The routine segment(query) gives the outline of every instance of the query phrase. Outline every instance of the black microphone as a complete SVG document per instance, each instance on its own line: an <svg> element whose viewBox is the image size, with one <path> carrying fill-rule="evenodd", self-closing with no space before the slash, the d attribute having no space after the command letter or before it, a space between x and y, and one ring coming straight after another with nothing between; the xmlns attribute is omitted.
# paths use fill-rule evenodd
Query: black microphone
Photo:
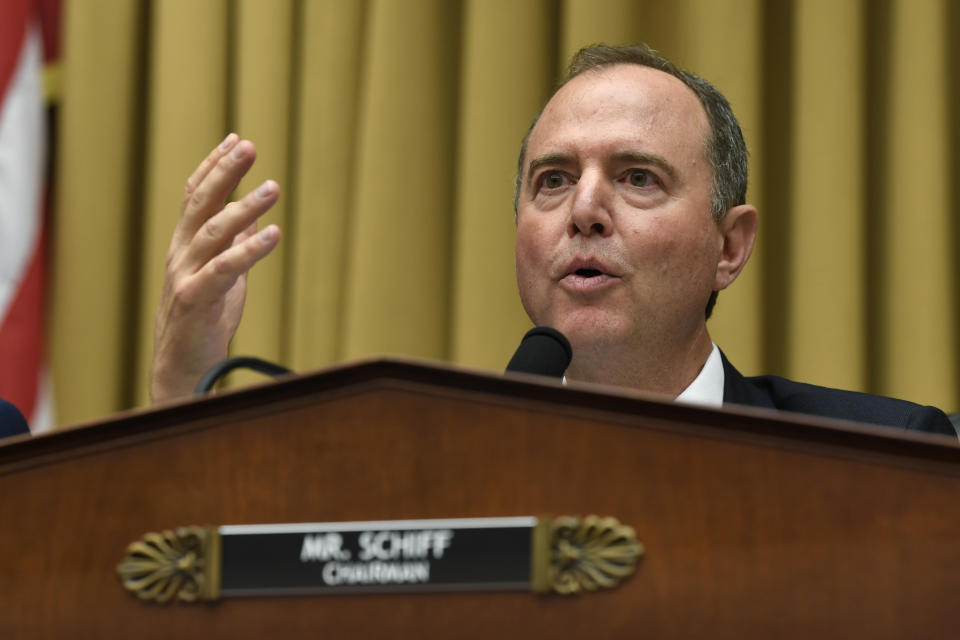
<svg viewBox="0 0 960 640"><path fill-rule="evenodd" d="M572 349L568 339L558 331L550 327L542 326L531 329L526 333L512 358L506 368L507 372L531 373L553 377L562 377L572 358Z"/></svg>

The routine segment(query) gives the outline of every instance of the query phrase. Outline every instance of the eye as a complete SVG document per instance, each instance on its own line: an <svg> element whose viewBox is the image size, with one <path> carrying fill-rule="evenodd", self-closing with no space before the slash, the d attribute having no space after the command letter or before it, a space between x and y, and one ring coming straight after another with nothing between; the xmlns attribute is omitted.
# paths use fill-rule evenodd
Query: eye
<svg viewBox="0 0 960 640"><path fill-rule="evenodd" d="M631 185L637 187L645 187L652 186L656 181L656 177L650 171L642 169L632 169L628 171L627 179Z"/></svg>
<svg viewBox="0 0 960 640"><path fill-rule="evenodd" d="M541 183L544 188L549 190L558 189L564 186L566 182L564 174L559 171L549 171L544 173L541 179Z"/></svg>

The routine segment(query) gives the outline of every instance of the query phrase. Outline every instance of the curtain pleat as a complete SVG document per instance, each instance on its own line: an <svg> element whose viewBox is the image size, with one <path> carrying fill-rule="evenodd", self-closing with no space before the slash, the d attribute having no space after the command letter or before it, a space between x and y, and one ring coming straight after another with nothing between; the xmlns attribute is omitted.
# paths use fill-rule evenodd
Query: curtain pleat
<svg viewBox="0 0 960 640"><path fill-rule="evenodd" d="M793 197L789 211L790 265L785 287L789 293L788 376L843 388L863 388L865 381L864 299L861 284L865 276L863 233L864 208L863 99L864 95L862 5L857 1L804 0L795 4L794 106L795 116L791 134Z"/></svg>
<svg viewBox="0 0 960 640"><path fill-rule="evenodd" d="M229 127L256 144L258 158L236 193L238 198L270 178L287 188L290 184L290 166L293 141L291 118L293 105L293 79L296 63L295 17L293 0L274 0L268 3L257 0L240 0L235 3L231 31L230 53L231 85L228 97ZM245 307L244 319L231 346L231 355L257 355L272 361L284 359L287 334L287 293L285 267L287 244L282 242L271 255L250 272L248 280L248 296L256 302ZM282 197L261 220L261 225L276 224L283 230L291 217L288 197ZM258 381L260 376L235 374L233 384Z"/></svg>
<svg viewBox="0 0 960 640"><path fill-rule="evenodd" d="M559 19L549 1L474 0L465 4L463 23L463 55L460 66L455 230L452 260L453 274L450 360L492 370L503 369L524 332L532 326L522 309L516 289L513 250L515 224L512 206L519 143L551 91L556 60L556 30Z"/></svg>
<svg viewBox="0 0 960 640"><path fill-rule="evenodd" d="M89 419L132 405L131 375L135 362L138 275L142 264L138 251L141 214L140 172L143 150L138 143L143 130L144 86L141 75L145 53L140 40L144 9L136 3L119 4L109 0L92 0L81 5L67 2L64 8L64 47L62 88L65 99L60 109L55 202L58 206L51 229L53 245L51 316L49 322L52 368L57 390L55 395L57 419L62 425Z"/></svg>
<svg viewBox="0 0 960 640"><path fill-rule="evenodd" d="M456 150L457 76L459 60L460 13L458 5L444 0L413 0L403 3L384 0L369 3L357 146L354 203L347 236L348 257L341 357L352 358L387 352L445 359L448 340L450 271L449 266Z"/></svg>
<svg viewBox="0 0 960 640"><path fill-rule="evenodd" d="M354 199L357 125L365 30L365 3L321 0L301 3L298 30L299 63L295 85L296 103L294 126L290 133L294 173L282 196L289 198L289 216L283 231L288 258L286 286L290 289L288 320L289 338L285 347L285 361L296 370L306 370L336 362L340 354L347 254L347 235Z"/></svg>
<svg viewBox="0 0 960 640"><path fill-rule="evenodd" d="M642 40L669 57L676 55L678 46L678 10L681 6L669 0L563 0L560 57L557 61L557 69L562 72L574 53L584 46L600 42L614 45L631 44Z"/></svg>
<svg viewBox="0 0 960 640"><path fill-rule="evenodd" d="M878 186L884 194L884 258L875 275L881 280L885 325L882 340L885 355L880 391L931 403L957 407L956 348L957 319L951 293L955 291L956 268L952 229L959 203L951 201L951 182L958 180L958 166L950 166L949 119L959 117L947 111L949 95L947 60L947 37L957 37L946 30L946 3L936 0L892 1L889 81L887 98L889 113L884 184Z"/></svg>
<svg viewBox="0 0 960 640"><path fill-rule="evenodd" d="M721 294L710 327L712 336L744 373L777 373L812 382L894 395L960 410L957 386L957 225L958 117L960 74L950 28L960 23L960 12L947 0L521 0L366 0L217 0L144 3L67 0L60 122L50 330L59 422L66 425L146 403L154 317L169 239L177 220L184 181L207 152L230 130L255 141L259 159L235 195L239 196L271 177L281 184L281 200L263 221L282 226L282 245L251 273L245 317L230 352L274 359L302 371L358 357L389 352L500 371L529 324L519 303L513 270L513 181L520 141L574 51L587 44L645 42L718 86L730 100L742 124L751 160L749 200L760 209L760 235L751 263L735 284Z"/></svg>

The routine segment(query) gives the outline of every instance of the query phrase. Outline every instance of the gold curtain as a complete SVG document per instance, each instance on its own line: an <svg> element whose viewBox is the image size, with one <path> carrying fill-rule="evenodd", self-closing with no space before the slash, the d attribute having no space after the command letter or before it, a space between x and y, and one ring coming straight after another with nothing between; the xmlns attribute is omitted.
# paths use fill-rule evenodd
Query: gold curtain
<svg viewBox="0 0 960 640"><path fill-rule="evenodd" d="M721 294L711 327L712 336L745 374L772 373L828 385L893 395L957 411L958 309L957 209L960 202L960 48L950 34L960 32L960 6L949 0L227 0L139 2L115 0L66 1L50 332L58 422L69 424L145 404L153 320L169 238L176 222L184 180L201 158L230 130L256 141L259 156L243 191L270 177L282 184L281 201L267 217L285 231L281 247L252 273L245 317L231 351L280 361L300 371L372 354L397 353L501 371L529 323L520 307L513 274L512 182L519 142L572 52L586 44L646 41L678 63L711 80L728 96L741 121L751 154L750 198L761 210L761 235L750 265L733 287Z"/></svg>

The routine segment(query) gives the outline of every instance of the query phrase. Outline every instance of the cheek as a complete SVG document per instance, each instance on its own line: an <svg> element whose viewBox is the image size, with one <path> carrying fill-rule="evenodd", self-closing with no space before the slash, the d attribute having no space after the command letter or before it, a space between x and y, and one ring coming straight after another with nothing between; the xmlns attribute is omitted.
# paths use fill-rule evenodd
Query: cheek
<svg viewBox="0 0 960 640"><path fill-rule="evenodd" d="M529 230L524 228L522 223L518 225L515 244L515 264L518 283L522 281L529 268L531 260L531 253L533 249Z"/></svg>
<svg viewBox="0 0 960 640"><path fill-rule="evenodd" d="M532 272L545 266L550 249L551 237L551 229L532 216L525 216L521 214L517 227L515 249L515 259L518 271L523 270Z"/></svg>
<svg viewBox="0 0 960 640"><path fill-rule="evenodd" d="M515 264L518 289L522 304L532 319L537 295L537 284L543 261L540 244L536 242L537 232L533 225L522 221L518 223L515 247Z"/></svg>
<svg viewBox="0 0 960 640"><path fill-rule="evenodd" d="M684 252L682 239L678 235L678 231L666 216L650 216L643 220L644 224L630 229L625 240L626 248L630 256L630 263L650 273L663 273L671 270L679 254Z"/></svg>
<svg viewBox="0 0 960 640"><path fill-rule="evenodd" d="M528 225L521 223L517 227L517 239L514 251L514 262L517 272L517 286L520 290L520 296L526 307L526 297L531 286L537 260L536 255L536 244L533 240L534 235Z"/></svg>
<svg viewBox="0 0 960 640"><path fill-rule="evenodd" d="M672 287L683 287L687 283L699 287L705 279L712 283L716 265L717 251L715 239L708 229L698 225L678 225L675 218L668 215L646 218L644 227L631 230L628 244L631 262L642 272L653 275L651 286L672 283Z"/></svg>

